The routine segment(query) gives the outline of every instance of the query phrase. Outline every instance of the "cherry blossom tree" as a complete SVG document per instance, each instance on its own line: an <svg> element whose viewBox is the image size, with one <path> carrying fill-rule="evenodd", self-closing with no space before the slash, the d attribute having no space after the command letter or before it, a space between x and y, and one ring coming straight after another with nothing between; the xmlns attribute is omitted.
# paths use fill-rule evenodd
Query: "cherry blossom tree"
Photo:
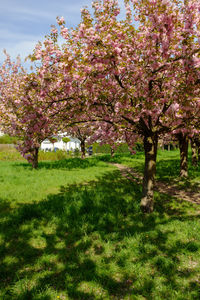
<svg viewBox="0 0 200 300"><path fill-rule="evenodd" d="M139 24L136 29L133 25L130 6L126 3L127 17L125 21L118 21L119 8L116 1L106 1L93 3L94 13L94 21L86 8L82 12L82 22L73 34L74 41L79 44L75 53L82 52L80 71L85 72L85 88L88 92L86 104L91 113L119 127L137 134L143 136L145 155L145 163L141 207L144 212L151 212L153 208L153 189L156 170L156 162L158 138L161 134L183 127L182 117L187 110L192 108L191 104L194 99L193 86L198 79L199 55L199 1L187 1L180 3L165 0L155 1L133 1L136 19Z"/></svg>
<svg viewBox="0 0 200 300"><path fill-rule="evenodd" d="M137 136L143 137L145 156L145 161L141 207L144 212L151 212L153 208L153 190L156 171L157 146L159 136L165 133L182 129L191 125L191 118L186 118L189 111L191 112L195 103L199 108L199 97L198 99L200 76L199 70L200 62L199 1L190 0L182 2L178 2L174 0L142 0L126 2L126 20L119 21L118 17L120 12L117 0L106 0L93 2L94 13L93 17L86 8L82 10L82 20L78 27L70 31L65 27L64 18L58 19L60 34L64 41L62 48L57 43L59 33L56 27L52 28L51 34L43 44L39 43L30 59L41 62L37 72L42 90L40 95L52 110L52 116L56 114L62 118L64 116L68 124L77 124L87 122L105 122L130 136L130 143L135 141ZM133 14L130 3L132 3L134 10ZM183 119L187 119L187 123L183 124ZM133 25L134 18L138 25Z"/></svg>
<svg viewBox="0 0 200 300"><path fill-rule="evenodd" d="M41 142L46 138L52 135L55 129L55 125L49 117L48 113L49 113L48 109L40 95L41 91L39 81L35 73L28 74L23 68L19 59L15 62L11 62L9 55L5 54L8 56L0 70L1 83L0 88L1 107L3 112L2 115L1 123L4 132L12 136L17 136L20 140L17 145L17 148L24 157L31 163L33 168L38 168L38 153Z"/></svg>
<svg viewBox="0 0 200 300"><path fill-rule="evenodd" d="M198 163L198 152L197 143L197 139L194 137L193 136L190 140L191 142L192 158L192 165L195 167L197 167Z"/></svg>

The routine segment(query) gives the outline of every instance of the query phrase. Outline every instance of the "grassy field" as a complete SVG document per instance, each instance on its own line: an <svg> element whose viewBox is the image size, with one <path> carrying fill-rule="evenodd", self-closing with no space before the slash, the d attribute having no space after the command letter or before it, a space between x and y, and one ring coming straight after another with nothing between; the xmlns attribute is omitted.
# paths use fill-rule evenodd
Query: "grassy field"
<svg viewBox="0 0 200 300"><path fill-rule="evenodd" d="M9 146L10 145L2 145L0 143L0 161L22 161L26 162L26 161L16 149L13 145ZM53 161L60 160L73 157L72 156L72 152L71 151L69 155L66 151L58 150L60 151L53 152L49 152L39 151L39 161Z"/></svg>
<svg viewBox="0 0 200 300"><path fill-rule="evenodd" d="M194 188L199 187L200 181L200 166L197 168L193 167L191 163L191 151L189 151L188 170L189 178L180 180L179 176L180 166L179 150L166 151L159 150L157 160L157 170L156 179L168 183L175 181L179 185L184 187L188 187L190 186ZM113 158L109 155L105 155L101 156L101 160L115 163L120 163L129 167L133 167L137 171L142 174L144 166L144 154L141 152L139 152L134 155L126 154L116 154Z"/></svg>
<svg viewBox="0 0 200 300"><path fill-rule="evenodd" d="M18 162L0 161L0 299L35 300L74 299L185 299L200 299L200 233L199 206L184 202L178 201L165 194L155 193L155 211L150 215L142 215L139 208L139 203L141 195L141 186L122 177L115 167L106 163L112 159L106 155L86 159L83 161L79 158L71 158L59 161L39 162L39 170L32 170L26 162ZM178 152L167 152L159 153L157 178L161 180L176 180L178 173ZM113 160L134 167L141 172L144 158L143 154L139 153L135 156L125 155L117 155ZM200 179L199 172L190 168L190 178L186 181L192 184L198 183Z"/></svg>

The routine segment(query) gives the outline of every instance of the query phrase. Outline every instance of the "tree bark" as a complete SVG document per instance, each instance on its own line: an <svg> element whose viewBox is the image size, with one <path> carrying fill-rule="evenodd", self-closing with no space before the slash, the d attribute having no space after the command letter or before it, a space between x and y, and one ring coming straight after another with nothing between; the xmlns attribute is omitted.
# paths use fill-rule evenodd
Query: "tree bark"
<svg viewBox="0 0 200 300"><path fill-rule="evenodd" d="M111 147L111 157L113 157L115 152L113 147Z"/></svg>
<svg viewBox="0 0 200 300"><path fill-rule="evenodd" d="M200 141L198 138L196 141L197 146L197 150L198 156L197 154L198 158L198 162L200 162Z"/></svg>
<svg viewBox="0 0 200 300"><path fill-rule="evenodd" d="M33 156L32 167L35 169L39 168L38 167L38 158L39 148L35 148L33 152Z"/></svg>
<svg viewBox="0 0 200 300"><path fill-rule="evenodd" d="M85 149L85 139L82 139L81 142L80 147L81 145L81 158L84 159L85 157L86 150Z"/></svg>
<svg viewBox="0 0 200 300"><path fill-rule="evenodd" d="M198 155L197 148L197 144L195 139L191 138L191 142L192 156L192 165L195 167L197 167L198 161Z"/></svg>
<svg viewBox="0 0 200 300"><path fill-rule="evenodd" d="M180 177L188 177L188 139L187 135L180 133L178 136L179 143L180 155Z"/></svg>
<svg viewBox="0 0 200 300"><path fill-rule="evenodd" d="M154 205L154 197L153 192L155 179L156 171L156 159L157 155L158 137L155 133L154 135L150 136L145 136L144 139L145 160L145 164L143 182L143 187L141 203L141 210L145 213L149 213L153 211Z"/></svg>

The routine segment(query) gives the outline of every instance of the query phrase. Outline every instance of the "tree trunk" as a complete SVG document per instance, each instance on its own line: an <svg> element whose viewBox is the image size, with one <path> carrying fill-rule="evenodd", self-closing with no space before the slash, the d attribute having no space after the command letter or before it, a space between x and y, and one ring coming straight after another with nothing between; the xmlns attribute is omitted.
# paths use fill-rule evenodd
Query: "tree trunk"
<svg viewBox="0 0 200 300"><path fill-rule="evenodd" d="M161 145L163 152L165 150L164 145L164 140L162 140L162 147Z"/></svg>
<svg viewBox="0 0 200 300"><path fill-rule="evenodd" d="M200 162L200 140L196 140L197 147L198 157L198 162Z"/></svg>
<svg viewBox="0 0 200 300"><path fill-rule="evenodd" d="M153 191L155 179L156 171L156 163L157 151L158 139L157 135L153 135L155 136L145 136L144 139L145 160L145 164L143 182L143 187L141 203L141 210L145 213L149 213L153 211L154 201Z"/></svg>
<svg viewBox="0 0 200 300"><path fill-rule="evenodd" d="M32 167L35 169L39 168L38 167L38 158L39 148L35 148L33 152L33 156Z"/></svg>
<svg viewBox="0 0 200 300"><path fill-rule="evenodd" d="M113 157L115 152L113 147L111 147L111 157Z"/></svg>
<svg viewBox="0 0 200 300"><path fill-rule="evenodd" d="M83 140L81 140L81 145L80 143L81 149L81 158L84 159L85 157L86 150L85 149L85 139Z"/></svg>
<svg viewBox="0 0 200 300"><path fill-rule="evenodd" d="M180 157L180 177L188 177L188 139L187 135L180 133L178 137L179 141Z"/></svg>
<svg viewBox="0 0 200 300"><path fill-rule="evenodd" d="M191 142L192 156L192 165L195 167L197 167L198 162L198 158L197 145L195 139L191 138Z"/></svg>

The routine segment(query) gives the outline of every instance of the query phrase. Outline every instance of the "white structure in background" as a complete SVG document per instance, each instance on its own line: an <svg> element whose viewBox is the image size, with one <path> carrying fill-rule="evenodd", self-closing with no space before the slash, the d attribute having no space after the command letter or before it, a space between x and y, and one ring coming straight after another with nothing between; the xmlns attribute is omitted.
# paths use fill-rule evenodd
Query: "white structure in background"
<svg viewBox="0 0 200 300"><path fill-rule="evenodd" d="M67 134L65 133L61 134L58 134L58 136L54 136L57 140L58 141L54 143L54 145L47 139L44 140L41 144L41 145L40 149L44 151L52 151L55 149L63 150L68 151L74 151L77 147L80 151L80 140L76 139L78 138L73 138L69 136L65 135ZM62 140L63 137L66 137L70 139L71 140L67 143L64 143ZM3 136L4 134L0 129L0 136Z"/></svg>
<svg viewBox="0 0 200 300"><path fill-rule="evenodd" d="M64 133L62 134L57 135L59 136L54 136L57 140L57 142L53 143L55 144L51 143L48 139L45 139L41 144L41 145L40 149L44 151L53 151L54 149L57 150L74 151L77 147L80 151L80 142L77 138L73 138L69 136L68 136ZM66 137L70 139L71 140L67 143L64 143L62 139L64 137Z"/></svg>

